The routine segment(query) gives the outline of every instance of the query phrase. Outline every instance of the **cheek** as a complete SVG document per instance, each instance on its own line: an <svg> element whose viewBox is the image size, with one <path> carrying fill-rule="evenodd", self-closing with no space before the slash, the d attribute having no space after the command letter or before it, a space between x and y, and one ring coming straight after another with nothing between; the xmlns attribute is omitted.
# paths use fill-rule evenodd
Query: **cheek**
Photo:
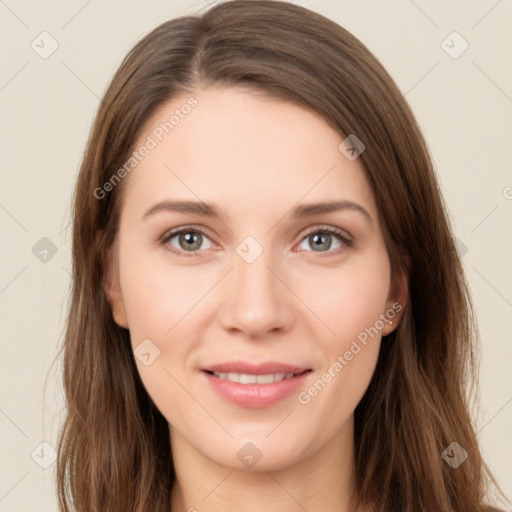
<svg viewBox="0 0 512 512"><path fill-rule="evenodd" d="M336 269L331 268L302 274L297 280L296 289L309 308L324 324L325 335L321 338L327 341L329 347L335 347L339 350L343 349L348 340L355 338L366 329L375 325L381 314L385 312L389 292L390 280L390 272L386 252L372 254L366 258L356 261L352 264L341 265Z"/></svg>
<svg viewBox="0 0 512 512"><path fill-rule="evenodd" d="M328 414L329 422L325 429L324 436L329 437L343 424L349 419L366 391L374 373L378 358L381 342L381 333L375 324L378 320L378 308L374 308L376 314L365 309L352 305L351 313L346 318L345 322L341 317L335 325L336 335L331 337L323 336L318 345L324 356L324 365L318 371L315 379L298 397L299 403L303 404L305 412L313 417L321 418Z"/></svg>
<svg viewBox="0 0 512 512"><path fill-rule="evenodd" d="M309 305L318 315L325 325L320 326L314 341L323 355L323 366L313 387L306 391L305 402L310 399L322 410L329 410L342 421L354 409L366 390L371 379L378 359L381 340L381 331L384 326L381 316L386 310L390 281L390 270L386 252L374 251L371 256L351 265L341 266L337 272L325 273L325 280L321 274L314 275L316 287L312 288L313 278L310 283L309 294L306 287L302 288Z"/></svg>
<svg viewBox="0 0 512 512"><path fill-rule="evenodd" d="M135 338L142 336L163 339L169 331L183 319L186 319L187 314L200 299L208 288L205 284L205 276L195 272L193 267L188 268L170 265L166 264L165 258L149 258L145 255L126 252L131 255L125 259L124 265L120 270L123 295L130 331Z"/></svg>
<svg viewBox="0 0 512 512"><path fill-rule="evenodd" d="M169 419L174 419L173 408L180 409L183 421L189 413L181 411L190 403L190 397L183 389L185 367L189 353L194 350L197 342L197 315L201 314L203 303L200 299L210 287L208 283L208 276L202 275L193 267L170 265L162 258L148 258L147 254L138 253L136 247L131 248L127 247L124 254L129 255L120 266L120 276L131 341L139 374L146 389L164 416ZM166 411L171 402L174 406Z"/></svg>
<svg viewBox="0 0 512 512"><path fill-rule="evenodd" d="M154 262L150 266L134 251L125 253L130 255L120 269L122 287L131 340L138 372L146 390L159 410L170 423L174 423L176 416L176 410L179 410L179 421L187 423L195 421L193 415L198 413L190 405L190 397L184 390L182 368L191 345L178 342L187 338L186 333L192 316L187 314L199 297L194 296L201 290L195 288L184 278L180 268L172 269Z"/></svg>

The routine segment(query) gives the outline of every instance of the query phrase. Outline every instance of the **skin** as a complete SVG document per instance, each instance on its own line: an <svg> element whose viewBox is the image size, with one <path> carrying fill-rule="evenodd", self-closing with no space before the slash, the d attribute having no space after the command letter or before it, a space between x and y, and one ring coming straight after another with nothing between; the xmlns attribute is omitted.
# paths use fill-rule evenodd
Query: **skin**
<svg viewBox="0 0 512 512"><path fill-rule="evenodd" d="M133 348L148 338L161 352L148 367L136 359L138 370L150 396L169 423L177 482L172 495L173 510L227 511L355 511L350 502L354 487L353 411L366 390L374 372L382 336L397 328L401 313L381 330L308 405L299 403L296 392L269 408L247 408L232 404L212 390L199 371L200 367L237 358L252 362L281 361L313 369L300 392L308 389L351 345L361 331L371 326L396 302L405 306L407 286L403 273L393 277L374 198L359 158L350 162L337 148L344 138L315 113L296 105L242 89L211 88L193 93L199 104L125 178L119 230L111 252L107 255L105 288L116 323L129 329ZM191 257L179 257L158 241L169 229L201 227L208 233ZM225 216L222 220L189 213L162 211L144 218L145 211L164 199L200 201L216 204ZM369 222L356 210L347 209L293 220L289 212L299 204L334 200L347 199L365 207L373 220ZM192 95L184 94L160 107L141 131L134 147L140 147L151 133ZM306 230L317 227L337 227L352 238L352 248L333 235L317 251ZM235 249L250 234L264 251L253 263L246 262ZM263 454L255 466L247 468L236 454L249 441ZM186 253L187 242L176 236L166 244Z"/></svg>

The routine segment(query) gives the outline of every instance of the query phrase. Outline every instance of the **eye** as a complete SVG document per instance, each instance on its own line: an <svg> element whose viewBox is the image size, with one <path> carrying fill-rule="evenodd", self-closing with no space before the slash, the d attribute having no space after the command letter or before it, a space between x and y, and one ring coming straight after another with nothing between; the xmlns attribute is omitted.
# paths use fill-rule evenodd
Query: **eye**
<svg viewBox="0 0 512 512"><path fill-rule="evenodd" d="M212 244L206 234L202 229L195 227L186 227L167 232L163 236L160 241L169 251L183 257L189 257L194 256L202 249L208 249L212 247ZM204 242L208 240L205 248Z"/></svg>
<svg viewBox="0 0 512 512"><path fill-rule="evenodd" d="M184 227L166 232L158 242L171 252L181 257L192 257L197 255L201 250L210 249L213 245L205 231L197 227ZM352 247L354 243L352 239L343 231L337 228L321 226L316 226L308 231L302 240L301 245L308 244L313 248L312 252L299 246L300 251L334 254L340 253L336 249L346 250ZM333 238L335 243L333 248Z"/></svg>
<svg viewBox="0 0 512 512"><path fill-rule="evenodd" d="M340 251L330 250L342 248L342 250L351 248L353 245L353 240L343 231L337 228L320 226L316 226L307 232L305 236L302 240L301 245L307 244L314 249L309 252L336 253L336 254ZM300 250L309 250L299 246ZM333 248L333 240L334 239L335 245Z"/></svg>

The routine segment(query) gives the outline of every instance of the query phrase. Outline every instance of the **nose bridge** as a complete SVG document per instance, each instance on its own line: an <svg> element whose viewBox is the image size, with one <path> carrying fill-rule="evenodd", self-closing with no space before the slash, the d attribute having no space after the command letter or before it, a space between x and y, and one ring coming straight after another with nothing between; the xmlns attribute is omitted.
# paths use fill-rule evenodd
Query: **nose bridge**
<svg viewBox="0 0 512 512"><path fill-rule="evenodd" d="M268 268L272 268L272 259L270 254L270 250L264 251L253 261L247 260L239 254L237 249L237 255L233 263L233 285L248 297L260 298L264 295L267 300L272 299L276 292L276 287L275 278Z"/></svg>
<svg viewBox="0 0 512 512"><path fill-rule="evenodd" d="M227 287L221 314L221 320L225 328L243 331L252 336L258 336L275 329L284 327L291 317L289 292L274 274L275 272L272 251L250 239L244 241L236 248L236 252L233 256L233 267L227 279Z"/></svg>

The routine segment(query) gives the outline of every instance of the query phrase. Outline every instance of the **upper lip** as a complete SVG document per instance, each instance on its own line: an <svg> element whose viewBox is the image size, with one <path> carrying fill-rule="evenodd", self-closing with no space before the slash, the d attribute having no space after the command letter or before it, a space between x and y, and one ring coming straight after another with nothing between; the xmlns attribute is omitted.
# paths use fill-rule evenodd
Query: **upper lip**
<svg viewBox="0 0 512 512"><path fill-rule="evenodd" d="M263 375L280 373L289 374L289 373L296 374L309 370L311 368L277 362L266 362L257 364L240 361L233 361L207 366L202 368L200 370L218 373L237 373L255 375Z"/></svg>

